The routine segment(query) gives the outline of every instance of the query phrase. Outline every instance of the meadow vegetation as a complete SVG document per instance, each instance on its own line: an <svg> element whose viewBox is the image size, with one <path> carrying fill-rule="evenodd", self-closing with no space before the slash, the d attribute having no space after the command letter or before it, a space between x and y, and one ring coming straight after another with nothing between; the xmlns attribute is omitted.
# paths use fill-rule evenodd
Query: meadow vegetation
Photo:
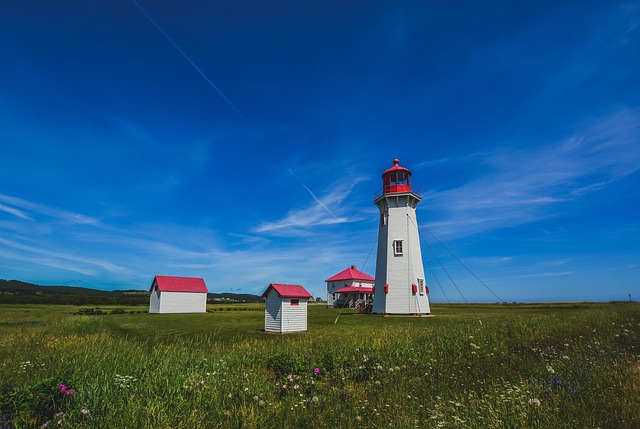
<svg viewBox="0 0 640 429"><path fill-rule="evenodd" d="M295 428L314 427L337 428L640 428L640 305L636 303L584 304L433 306L434 318L362 316L311 304L307 332L283 335L263 333L264 313L260 304L210 307L208 314L172 315L146 314L146 307L101 308L101 315L79 312L76 306L0 305L0 428L45 427L90 428Z"/></svg>

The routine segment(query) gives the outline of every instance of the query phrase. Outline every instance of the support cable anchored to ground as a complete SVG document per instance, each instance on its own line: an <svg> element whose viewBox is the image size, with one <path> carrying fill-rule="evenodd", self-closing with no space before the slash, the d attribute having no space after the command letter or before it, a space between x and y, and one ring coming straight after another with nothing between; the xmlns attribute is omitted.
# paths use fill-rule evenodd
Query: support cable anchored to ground
<svg viewBox="0 0 640 429"><path fill-rule="evenodd" d="M377 240L375 240L364 262L362 266L361 267L361 271L365 272L364 271L364 267L365 269L366 264L368 261L373 250L377 243Z"/></svg>
<svg viewBox="0 0 640 429"><path fill-rule="evenodd" d="M445 297L446 300L454 314L456 314L455 308L449 299L449 298L432 268L431 265L425 257L424 260L426 262L427 266L438 286L441 291ZM424 238L423 241L425 241ZM435 259L435 254L434 257Z"/></svg>
<svg viewBox="0 0 640 429"><path fill-rule="evenodd" d="M436 255L436 254L428 242L422 237L423 242L428 246L429 250L436 260L449 279L456 289L473 314L479 322L482 326L482 322L478 315L477 315L464 295L449 273ZM410 219L409 215L407 215L407 218ZM415 228L418 228L417 224Z"/></svg>
<svg viewBox="0 0 640 429"><path fill-rule="evenodd" d="M434 240L452 256L454 257L457 262L461 265L481 284L494 296L498 299L499 302L503 304L508 304L500 297L484 282L459 258L441 241L421 222L417 221L431 236ZM433 255L447 275L451 279L448 273L444 268L437 257L429 244L425 238L420 235L423 240ZM512 309L511 310L519 317L521 316ZM458 291L462 294L454 283L454 285ZM463 298L468 305L467 300L463 297ZM479 318L480 324L482 324Z"/></svg>
<svg viewBox="0 0 640 429"><path fill-rule="evenodd" d="M452 252L423 224L421 222L420 224L439 244L451 255L481 284L492 294L502 303L507 303L501 298L472 271Z"/></svg>

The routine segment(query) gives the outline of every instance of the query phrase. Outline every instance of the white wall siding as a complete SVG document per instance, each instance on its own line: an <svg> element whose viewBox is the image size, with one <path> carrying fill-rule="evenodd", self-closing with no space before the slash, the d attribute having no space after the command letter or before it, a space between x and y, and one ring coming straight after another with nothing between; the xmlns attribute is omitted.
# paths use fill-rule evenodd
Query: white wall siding
<svg viewBox="0 0 640 429"><path fill-rule="evenodd" d="M278 294L275 290L271 290L267 295L265 302L266 307L265 310L265 331L270 332L281 332L282 308L281 301L282 301Z"/></svg>
<svg viewBox="0 0 640 429"><path fill-rule="evenodd" d="M298 299L299 305L291 306L291 298L281 298L276 291L272 289L267 295L265 301L265 331L282 333L307 331L307 299L303 298Z"/></svg>
<svg viewBox="0 0 640 429"><path fill-rule="evenodd" d="M298 332L307 330L307 300L303 298L298 299L300 305L294 306L291 305L291 299L287 298L283 298L282 307L282 332Z"/></svg>
<svg viewBox="0 0 640 429"><path fill-rule="evenodd" d="M157 287L154 287L151 293L150 298L150 302L149 313L159 313L160 311L160 291L157 290Z"/></svg>
<svg viewBox="0 0 640 429"><path fill-rule="evenodd" d="M206 312L206 305L207 293L171 292L165 291L160 293L159 304L159 313L202 313Z"/></svg>
<svg viewBox="0 0 640 429"><path fill-rule="evenodd" d="M416 217L416 209L419 199L410 194L390 195L383 197L376 201L380 211L387 214L387 220L386 225L381 225L379 230L378 251L376 270L376 277L373 312L389 314L425 314L430 313L428 294L413 293L412 284L418 284L418 279L425 279L419 237L418 225ZM395 240L402 240L403 246L403 252L401 256L394 253L393 245ZM388 293L384 293L384 284L388 284Z"/></svg>
<svg viewBox="0 0 640 429"><path fill-rule="evenodd" d="M327 282L327 306L333 309L335 301L340 297L336 295L336 299L333 298L333 293L338 290L346 286L351 287L374 287L374 282L366 280L355 280L351 279L351 280L338 281L334 282Z"/></svg>

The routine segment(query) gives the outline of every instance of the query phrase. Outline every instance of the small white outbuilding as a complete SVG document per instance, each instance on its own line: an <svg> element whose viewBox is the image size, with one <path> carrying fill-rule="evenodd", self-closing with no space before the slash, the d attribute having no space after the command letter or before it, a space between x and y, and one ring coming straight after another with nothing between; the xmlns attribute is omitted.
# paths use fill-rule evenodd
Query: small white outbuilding
<svg viewBox="0 0 640 429"><path fill-rule="evenodd" d="M265 300L266 307L265 312L265 331L270 332L285 333L307 331L307 300L313 296L303 287L299 285L275 284L270 284L262 296Z"/></svg>
<svg viewBox="0 0 640 429"><path fill-rule="evenodd" d="M198 278L167 276L155 276L150 289L150 302L149 313L202 313L206 312L207 295L208 291L203 278Z"/></svg>

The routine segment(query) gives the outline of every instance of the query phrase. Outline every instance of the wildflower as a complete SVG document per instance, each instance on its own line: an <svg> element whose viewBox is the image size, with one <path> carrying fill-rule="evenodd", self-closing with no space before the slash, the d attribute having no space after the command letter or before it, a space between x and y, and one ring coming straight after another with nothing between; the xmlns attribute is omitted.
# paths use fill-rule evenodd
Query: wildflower
<svg viewBox="0 0 640 429"><path fill-rule="evenodd" d="M555 372L552 366L551 365L547 365L547 371L552 374L555 373Z"/></svg>
<svg viewBox="0 0 640 429"><path fill-rule="evenodd" d="M81 411L82 414L85 415L89 413L89 410L86 408L82 408Z"/></svg>
<svg viewBox="0 0 640 429"><path fill-rule="evenodd" d="M77 392L73 389L70 389L65 392L65 393L67 396L71 396L75 394Z"/></svg>
<svg viewBox="0 0 640 429"><path fill-rule="evenodd" d="M66 389L66 385L62 384L59 385L59 390L60 392L64 392Z"/></svg>
<svg viewBox="0 0 640 429"><path fill-rule="evenodd" d="M538 407L541 405L541 401L539 399L533 398L534 399L529 399L529 404Z"/></svg>
<svg viewBox="0 0 640 429"><path fill-rule="evenodd" d="M286 389L287 387L286 383L285 385L284 383L282 386L283 389Z"/></svg>
<svg viewBox="0 0 640 429"><path fill-rule="evenodd" d="M356 421L360 422L362 419L362 417L360 416L356 416Z"/></svg>
<svg viewBox="0 0 640 429"><path fill-rule="evenodd" d="M298 388L301 387L297 384L296 384L293 386L294 390L300 389Z"/></svg>
<svg viewBox="0 0 640 429"><path fill-rule="evenodd" d="M320 370L317 366L314 370L315 375L316 374L319 374Z"/></svg>

